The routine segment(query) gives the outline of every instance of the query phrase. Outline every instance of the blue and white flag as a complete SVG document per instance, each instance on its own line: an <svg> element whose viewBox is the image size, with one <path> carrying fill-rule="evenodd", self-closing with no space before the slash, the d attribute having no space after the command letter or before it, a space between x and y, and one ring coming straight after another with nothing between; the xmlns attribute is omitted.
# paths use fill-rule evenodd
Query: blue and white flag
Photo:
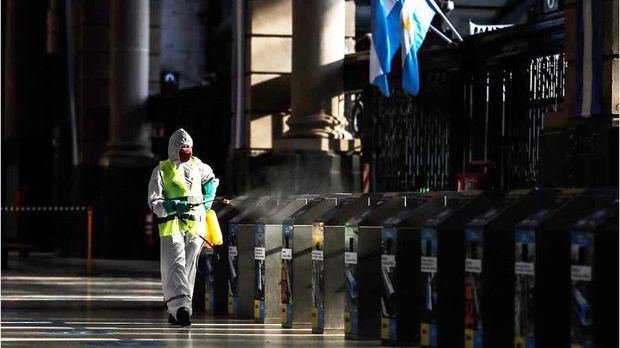
<svg viewBox="0 0 620 348"><path fill-rule="evenodd" d="M372 41L370 51L370 68L369 75L370 83L378 87L385 96L389 96L389 88L387 76L391 69L391 62L400 45L401 39L400 8L402 8L402 0L372 0L371 15Z"/></svg>
<svg viewBox="0 0 620 348"><path fill-rule="evenodd" d="M431 24L435 11L428 3L427 0L404 0L401 12L402 34L402 51L403 77L402 82L404 90L412 95L417 95L420 87L417 53L423 42Z"/></svg>
<svg viewBox="0 0 620 348"><path fill-rule="evenodd" d="M575 117L589 117L601 113L601 81L603 38L603 7L602 0L577 0L577 20L576 75L576 94L574 114Z"/></svg>

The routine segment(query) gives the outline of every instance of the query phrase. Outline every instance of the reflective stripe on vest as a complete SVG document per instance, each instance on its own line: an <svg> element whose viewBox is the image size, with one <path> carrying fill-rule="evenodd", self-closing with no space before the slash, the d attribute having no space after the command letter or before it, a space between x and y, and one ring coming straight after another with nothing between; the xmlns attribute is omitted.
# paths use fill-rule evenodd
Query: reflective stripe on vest
<svg viewBox="0 0 620 348"><path fill-rule="evenodd" d="M200 171L193 156L192 159L192 183L190 189L188 189L185 181L178 172L172 161L168 160L159 162L159 166L163 187L163 194L166 199L186 199L192 197L202 197ZM176 218L158 224L160 236L168 236L185 231L195 234L199 231L204 230L204 218L197 221ZM205 212L203 204L192 208L187 214L198 216L204 216Z"/></svg>

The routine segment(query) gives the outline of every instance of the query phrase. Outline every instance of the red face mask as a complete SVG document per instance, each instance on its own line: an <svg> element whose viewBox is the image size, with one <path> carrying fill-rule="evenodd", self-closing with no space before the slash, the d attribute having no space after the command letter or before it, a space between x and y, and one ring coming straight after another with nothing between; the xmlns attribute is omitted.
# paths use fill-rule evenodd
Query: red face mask
<svg viewBox="0 0 620 348"><path fill-rule="evenodd" d="M186 162L191 158L192 154L192 148L188 146L184 146L186 147L182 147L179 151L179 159L181 163L185 163Z"/></svg>

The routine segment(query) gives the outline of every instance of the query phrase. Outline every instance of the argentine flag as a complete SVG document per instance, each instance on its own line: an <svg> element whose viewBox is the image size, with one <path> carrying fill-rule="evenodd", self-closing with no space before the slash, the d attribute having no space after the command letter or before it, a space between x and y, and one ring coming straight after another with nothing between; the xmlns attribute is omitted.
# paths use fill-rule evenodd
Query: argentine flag
<svg viewBox="0 0 620 348"><path fill-rule="evenodd" d="M372 0L371 14L372 40L370 51L370 67L369 75L370 83L378 87L385 96L389 96L389 89L387 75L390 71L391 67L391 62L400 45L401 39L401 26L400 11L402 7L402 0Z"/></svg>
<svg viewBox="0 0 620 348"><path fill-rule="evenodd" d="M419 78L417 53L423 42L432 20L435 13L434 9L428 4L427 0L403 0L403 3L400 16L402 25L402 53L403 75L402 84L406 92L412 95L418 95L420 83Z"/></svg>
<svg viewBox="0 0 620 348"><path fill-rule="evenodd" d="M574 117L590 117L601 113L601 100L603 49L603 0L578 0L576 8L577 9L576 24L577 42L575 55L576 59L576 93L574 111Z"/></svg>

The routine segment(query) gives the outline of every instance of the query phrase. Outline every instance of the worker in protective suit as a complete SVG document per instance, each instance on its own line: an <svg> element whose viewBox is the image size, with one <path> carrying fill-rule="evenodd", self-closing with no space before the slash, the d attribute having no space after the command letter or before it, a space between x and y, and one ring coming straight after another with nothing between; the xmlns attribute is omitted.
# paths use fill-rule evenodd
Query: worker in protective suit
<svg viewBox="0 0 620 348"><path fill-rule="evenodd" d="M206 212L211 206L219 182L210 167L192 154L193 140L184 129L179 129L171 135L168 145L168 160L163 161L153 170L148 187L148 204L157 217L161 244L160 259L160 267L163 292L169 315L169 322L174 325L191 326L190 317L192 313L192 300L196 271L196 262L204 242L197 234L204 234L205 228Z"/></svg>

